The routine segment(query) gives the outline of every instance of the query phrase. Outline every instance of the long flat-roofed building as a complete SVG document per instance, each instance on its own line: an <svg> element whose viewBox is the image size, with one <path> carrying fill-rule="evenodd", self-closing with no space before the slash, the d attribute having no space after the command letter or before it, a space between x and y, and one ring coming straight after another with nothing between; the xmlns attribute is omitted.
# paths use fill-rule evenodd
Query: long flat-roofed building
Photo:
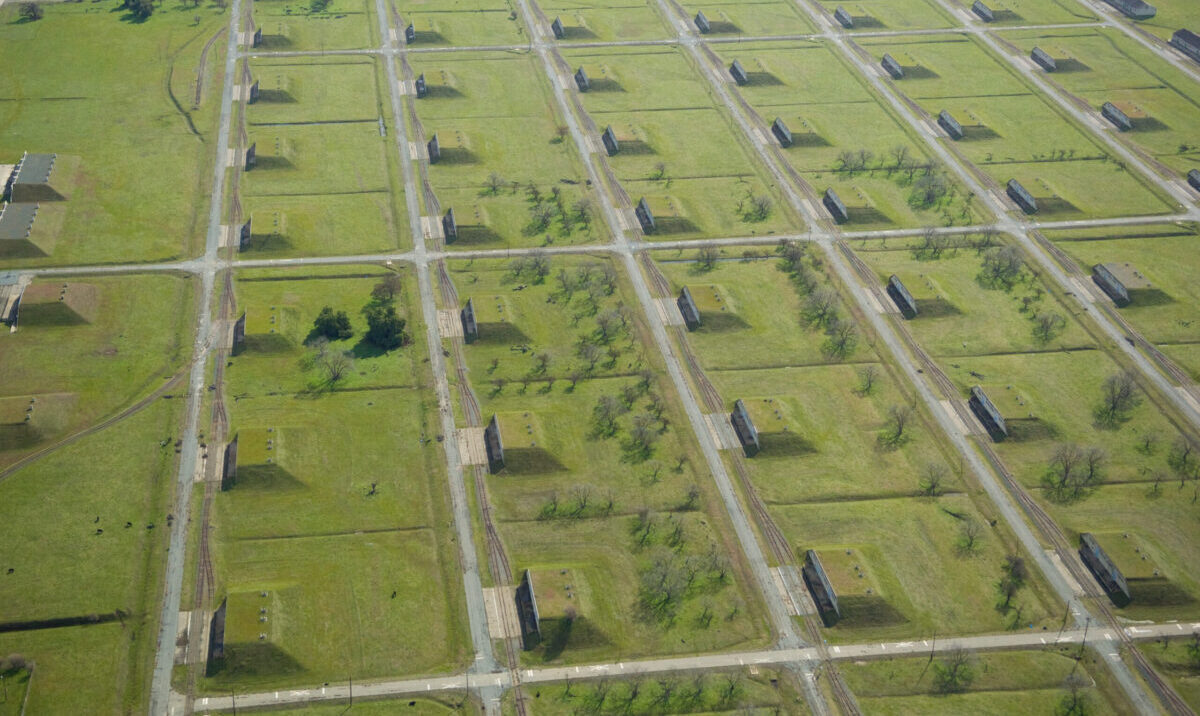
<svg viewBox="0 0 1200 716"><path fill-rule="evenodd" d="M964 134L961 124L946 110L939 111L937 121L940 127L954 140L959 140L963 138Z"/></svg>
<svg viewBox="0 0 1200 716"><path fill-rule="evenodd" d="M415 79L414 84L415 94L418 99L426 97L428 94L428 86L424 74L422 73Z"/></svg>
<svg viewBox="0 0 1200 716"><path fill-rule="evenodd" d="M469 298L466 304L460 313L460 319L463 329L464 339L467 344L473 343L479 338L478 325L472 299Z"/></svg>
<svg viewBox="0 0 1200 716"><path fill-rule="evenodd" d="M848 210L840 198L832 188L828 188L824 194L822 199L822 203L838 225L849 220Z"/></svg>
<svg viewBox="0 0 1200 716"><path fill-rule="evenodd" d="M552 33L556 39L560 40L565 38L565 29L559 17L556 17L551 24Z"/></svg>
<svg viewBox="0 0 1200 716"><path fill-rule="evenodd" d="M1141 20L1152 18L1156 15L1156 8L1142 0L1104 0L1110 5L1117 9L1130 18Z"/></svg>
<svg viewBox="0 0 1200 716"><path fill-rule="evenodd" d="M898 277L894 274L889 277L887 288L887 292L903 316L908 319L915 318L918 312L916 301Z"/></svg>
<svg viewBox="0 0 1200 716"><path fill-rule="evenodd" d="M991 9L980 0L976 0L972 6L972 12L985 22L994 22L995 18L994 13Z"/></svg>
<svg viewBox="0 0 1200 716"><path fill-rule="evenodd" d="M238 444L238 436L235 434L233 438L226 446L224 451L223 460L221 482L221 490L226 491L232 488L236 483Z"/></svg>
<svg viewBox="0 0 1200 716"><path fill-rule="evenodd" d="M514 595L524 651L534 649L541 642L542 634L540 622L540 617L530 571L525 570Z"/></svg>
<svg viewBox="0 0 1200 716"><path fill-rule="evenodd" d="M1053 72L1057 70L1057 64L1053 57L1039 47L1034 47L1031 52L1030 56L1033 61L1040 66L1047 72Z"/></svg>
<svg viewBox="0 0 1200 716"><path fill-rule="evenodd" d="M730 75L739 86L748 84L749 79L747 74L740 62L736 59L734 59L729 68Z"/></svg>
<svg viewBox="0 0 1200 716"><path fill-rule="evenodd" d="M0 204L0 253L4 252L5 246L14 247L19 243L28 241L31 235L34 222L38 211L39 205L35 203L10 203L8 204Z"/></svg>
<svg viewBox="0 0 1200 716"><path fill-rule="evenodd" d="M1190 169L1187 175L1187 181L1195 190L1200 191L1200 170L1196 169Z"/></svg>
<svg viewBox="0 0 1200 716"><path fill-rule="evenodd" d="M451 206L446 212L442 218L442 226L444 239L448 244L458 239L457 225L453 209Z"/></svg>
<svg viewBox="0 0 1200 716"><path fill-rule="evenodd" d="M730 418L732 426L747 457L752 457L760 451L759 435L742 400L738 398L735 402Z"/></svg>
<svg viewBox="0 0 1200 716"><path fill-rule="evenodd" d="M484 442L490 473L497 473L505 467L504 451L500 428L497 416L494 414L484 430Z"/></svg>
<svg viewBox="0 0 1200 716"><path fill-rule="evenodd" d="M431 138L427 143L427 150L428 160L430 164L435 164L441 159L439 136L435 132Z"/></svg>
<svg viewBox="0 0 1200 716"><path fill-rule="evenodd" d="M834 13L835 20L846 29L853 29L854 23L852 16L842 6L838 6Z"/></svg>
<svg viewBox="0 0 1200 716"><path fill-rule="evenodd" d="M779 142L782 147L790 147L793 142L793 136L790 130L780 117L776 117L771 126L771 130Z"/></svg>
<svg viewBox="0 0 1200 716"><path fill-rule="evenodd" d="M898 80L904 78L904 72L902 67L896 59L889 54L885 53L880 64L888 74L894 79Z"/></svg>
<svg viewBox="0 0 1200 716"><path fill-rule="evenodd" d="M1112 601L1118 606L1125 606L1131 602L1131 594L1126 580L1121 572L1115 565L1091 533L1081 533L1080 538L1080 545L1079 552L1081 559Z"/></svg>
<svg viewBox="0 0 1200 716"><path fill-rule="evenodd" d="M703 11L698 11L694 18L694 23L697 28L702 34L708 34L711 30L711 26Z"/></svg>
<svg viewBox="0 0 1200 716"><path fill-rule="evenodd" d="M684 321L685 325L689 331L693 331L697 329L701 326L701 319L700 314L690 291L686 285L681 290L677 300L677 304Z"/></svg>
<svg viewBox="0 0 1200 716"><path fill-rule="evenodd" d="M639 201L635 208L635 214L643 232L648 234L653 232L656 228L655 219L645 198L643 196Z"/></svg>
<svg viewBox="0 0 1200 716"><path fill-rule="evenodd" d="M815 551L810 549L806 551L805 562L801 570L804 581L809 590L815 605L824 623L829 627L840 619L840 608L836 594Z"/></svg>
<svg viewBox="0 0 1200 716"><path fill-rule="evenodd" d="M1106 102L1102 105L1101 112L1102 116L1112 124L1120 131L1129 131L1134 128L1127 114L1111 102Z"/></svg>
<svg viewBox="0 0 1200 716"><path fill-rule="evenodd" d="M48 201L58 201L64 198L51 184L51 179L57 158L57 154L33 154L26 152L10 174L3 192L11 203L32 203Z"/></svg>
<svg viewBox="0 0 1200 716"><path fill-rule="evenodd" d="M1196 62L1200 62L1200 36L1188 29L1179 29L1172 36L1169 42L1172 46L1179 50Z"/></svg>
<svg viewBox="0 0 1200 716"><path fill-rule="evenodd" d="M574 75L574 80L580 92L587 92L590 88L590 81L583 67L579 67Z"/></svg>
<svg viewBox="0 0 1200 716"><path fill-rule="evenodd" d="M614 156L619 152L620 146L614 131L611 126L607 126L601 136L601 141L605 148L606 152L609 156Z"/></svg>
<svg viewBox="0 0 1200 716"><path fill-rule="evenodd" d="M1038 206L1036 201L1032 195L1015 179L1010 179L1006 186L1006 194L1027 214L1035 214L1038 210Z"/></svg>
<svg viewBox="0 0 1200 716"><path fill-rule="evenodd" d="M1008 437L1008 431L1006 422L1001 414L984 392L980 386L973 386L970 391L971 396L968 403L972 410L993 439L998 442Z"/></svg>

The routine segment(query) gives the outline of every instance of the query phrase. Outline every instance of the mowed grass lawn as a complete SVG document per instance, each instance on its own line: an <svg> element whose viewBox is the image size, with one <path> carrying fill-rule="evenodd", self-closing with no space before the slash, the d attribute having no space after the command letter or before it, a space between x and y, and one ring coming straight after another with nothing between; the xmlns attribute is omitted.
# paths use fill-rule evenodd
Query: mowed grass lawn
<svg viewBox="0 0 1200 716"><path fill-rule="evenodd" d="M756 0L752 2L742 2L734 0L702 1L688 0L679 4L686 11L692 31L699 31L690 21L698 12L703 12L710 23L712 36L745 35L753 36L808 33L813 31L813 27L806 14L794 4L783 0Z"/></svg>
<svg viewBox="0 0 1200 716"><path fill-rule="evenodd" d="M1111 101L1128 114L1135 129L1120 136L1137 144L1183 176L1200 162L1200 147L1191 146L1200 132L1200 101L1196 97L1199 86L1196 81L1117 30L1090 28L1071 32L1057 32L1051 37L1029 32L1013 37L1012 42L1026 52L1038 45L1057 58L1068 58L1068 72L1056 73L1051 77L1073 94L1084 99L1098 111L1105 101Z"/></svg>
<svg viewBox="0 0 1200 716"><path fill-rule="evenodd" d="M933 355L946 357L1087 347L1094 347L1094 341L1073 317L1071 308L1059 302L1039 280L1025 274L1025 280L1010 291L994 290L981 285L978 279L981 272L982 254L970 247L947 250L936 260L919 251L920 242L889 241L885 244L865 240L855 245L856 253L875 270L880 285L885 285L891 275L896 275L917 302L918 315L903 323L923 347ZM1060 315L1064 321L1047 341L1035 334L1035 316L1043 313Z"/></svg>
<svg viewBox="0 0 1200 716"><path fill-rule="evenodd" d="M574 68L582 67L592 81L592 88L580 98L599 131L611 125L622 149L607 160L634 203L645 196L659 226L648 238L675 239L772 233L793 230L803 224L785 208L772 181L767 177L740 137L740 131L716 106L706 82L676 49L653 48L636 51L576 50L563 53ZM750 196L767 196L772 207L765 217L754 216L746 209Z"/></svg>
<svg viewBox="0 0 1200 716"><path fill-rule="evenodd" d="M362 310L371 300L371 289L391 271L380 266L362 265L349 268L323 267L312 273L254 269L238 271L235 286L239 309L246 313L246 350L235 357L226 373L227 393L234 401L243 396L318 394L327 379L320 367L308 359L313 350L306 344L313 330L313 322L325 305L348 314L354 334L350 339L331 341L329 349L352 352L355 366L337 383L339 388L416 387L416 375L427 355L414 273L405 268L399 271L405 290L394 302L397 314L408 321L407 329L413 343L385 354L364 339L368 327Z"/></svg>
<svg viewBox="0 0 1200 716"><path fill-rule="evenodd" d="M404 23L413 25L416 32L416 39L412 46L415 50L428 45L477 46L528 43L528 37L517 6L508 0L441 0L434 2L427 0L403 0L395 6Z"/></svg>
<svg viewBox="0 0 1200 716"><path fill-rule="evenodd" d="M1193 709L1200 707L1200 671L1196 670L1194 660L1190 659L1187 648L1192 643L1192 637L1184 639L1172 640L1166 644L1158 642L1143 648L1143 652L1148 656L1160 674L1165 674L1176 690Z"/></svg>
<svg viewBox="0 0 1200 716"><path fill-rule="evenodd" d="M564 27L564 37L558 41L564 43L577 42L614 41L661 39L672 37L674 33L652 0L642 0L634 2L606 3L595 0L549 0L540 4L544 13L552 22L557 17Z"/></svg>
<svg viewBox="0 0 1200 716"><path fill-rule="evenodd" d="M877 61L888 52L905 68L906 77L894 84L932 116L946 109L964 126L966 136L953 146L1000 186L1015 177L1037 200L1041 219L1075 219L1161 213L1171 210L1175 205L1135 174L1121 168L1098 143L1045 99L1030 90L1016 74L969 38L955 37L932 40L911 38L863 41Z"/></svg>
<svg viewBox="0 0 1200 716"><path fill-rule="evenodd" d="M560 595L542 608L544 645L524 656L526 663L566 663L722 649L759 644L767 632L762 613L711 480L698 460L689 426L665 378L657 354L646 347L643 313L633 306L628 280L606 259L554 257L546 283L511 274L503 261L453 262L450 268L462 301L472 298L480 328L480 339L464 348L471 383L485 420L498 415L505 447L506 468L485 479L515 575L528 568L546 575L543 587ZM723 577L706 568L666 615L647 610L639 594L641 577L654 561L664 558L674 563L732 564ZM561 268L571 280L586 283L611 270L612 293L574 283L568 293L553 277ZM610 435L593 415L597 405L607 397L622 405ZM632 423L641 415L655 415L649 447L641 450L633 442ZM598 316L624 310L624 328L616 318L607 341L600 338ZM593 367L580 346L598 340L603 351ZM579 619L567 620L564 608L574 604ZM534 356L548 357L543 371ZM564 601L563 592L575 594L573 602Z"/></svg>
<svg viewBox="0 0 1200 716"><path fill-rule="evenodd" d="M0 400L0 465L8 465L34 449L82 429L132 404L183 368L190 347L189 328L194 314L193 281L173 275L129 275L120 277L82 276L65 279L36 279L25 291L17 331L0 333L0 359L8 376Z"/></svg>
<svg viewBox="0 0 1200 716"><path fill-rule="evenodd" d="M220 104L224 43L220 37L208 54L202 105L194 110L194 84L202 49L209 39L229 22L227 13L212 6L188 8L178 5L160 9L144 23L128 22L126 14L111 6L57 3L47 7L44 19L31 23L20 22L16 4L0 9L0 62L21 72L5 72L0 82L0 163L15 164L25 152L58 154L50 182L67 200L43 203L31 240L35 246L0 258L5 266L156 261L186 256L198 250L205 229L214 155L216 112Z"/></svg>
<svg viewBox="0 0 1200 716"><path fill-rule="evenodd" d="M415 103L427 142L437 135L442 156L426 170L443 211L453 208L459 235L447 247L464 249L604 242L608 238L597 206L601 196L587 184L587 175L572 138L557 131L566 122L560 117L535 55L509 53L492 55L469 54L413 56L413 72L424 76L431 93ZM544 223L537 221L533 210L548 201L559 206Z"/></svg>
<svg viewBox="0 0 1200 716"><path fill-rule="evenodd" d="M835 640L916 636L935 627L972 632L1004 629L1014 617L996 610L993 584L1004 556L1019 549L1004 527L987 527L977 552L963 552L959 539L964 521L988 524L990 507L973 504L971 491L947 464L935 430L916 415L899 445L886 442L889 409L909 403L898 384L865 343L850 355L850 365L831 362L821 354L822 334L803 323L801 298L776 259L718 262L710 272L697 271L699 264L660 263L674 288L687 284L701 311L702 328L686 335L727 406L742 398L759 432L762 452L744 461L753 484L797 554L815 548L825 562L844 605L844 619L828 633ZM1054 608L1040 582L1026 594L1022 624L1040 621ZM941 498L918 497L926 468L932 463L945 471ZM862 395L859 371L870 366L879 372L870 394Z"/></svg>
<svg viewBox="0 0 1200 716"><path fill-rule="evenodd" d="M157 631L158 601L169 530L168 512L174 484L175 446L183 406L181 400L162 400L113 427L88 437L15 472L0 482L0 542L6 546L0 561L0 622L108 615L122 609L123 619L106 624L0 634L0 653L21 653L37 664L29 700L29 710L83 712L143 711Z"/></svg>
<svg viewBox="0 0 1200 716"><path fill-rule="evenodd" d="M298 0L263 0L253 5L253 17L255 26L262 29L263 35L259 49L266 51L316 51L376 47L380 44L375 7L369 0L331 0L320 10L314 4Z"/></svg>
<svg viewBox="0 0 1200 716"><path fill-rule="evenodd" d="M1200 345L1200 290L1190 270L1194 256L1197 238L1195 225L1154 226L1121 230L1051 233L1047 235L1079 262L1080 268L1088 274L1097 263L1130 264L1150 282L1149 288L1131 290L1131 304L1117 310L1149 340L1172 355L1175 348L1186 349ZM1182 360L1182 365L1200 380L1200 360Z"/></svg>
<svg viewBox="0 0 1200 716"><path fill-rule="evenodd" d="M949 714L971 713L999 716L1003 714L1036 714L1044 716L1061 713L1061 702L1067 694L1063 684L1070 674L1083 677L1084 685L1080 692L1086 703L1085 709L1112 714L1136 714L1105 665L1090 651L1077 661L1078 650L999 652L974 655L968 667L973 679L963 692L949 694L936 692L934 683L937 667L943 663L944 656L935 657L932 667L926 657L861 661L843 666L841 672L866 714L906 714L910 713Z"/></svg>
<svg viewBox="0 0 1200 716"><path fill-rule="evenodd" d="M993 11L995 24L1001 25L1044 24L1061 24L1091 22L1099 20L1098 16L1082 4L1063 0L1001 0L986 5ZM978 19L971 10L973 3L962 0L950 0L950 4L957 5L965 14Z"/></svg>
<svg viewBox="0 0 1200 716"><path fill-rule="evenodd" d="M929 205L908 201L917 173L902 170L897 157L925 166L933 162L910 132L858 74L847 67L831 48L822 43L808 43L785 49L776 44L716 46L726 66L737 60L748 74L748 84L736 88L768 123L779 117L793 134L793 145L782 150L784 156L818 193L832 187L848 208L847 227L856 230L902 226L972 223L978 215L963 199L967 193L950 180L953 193ZM865 168L847 167L842 157L843 153L869 152Z"/></svg>
<svg viewBox="0 0 1200 716"><path fill-rule="evenodd" d="M379 121L384 115L379 88L383 80L376 58L352 56L311 60L308 64L267 58L254 62L253 74L260 83L260 98L246 109L248 129L258 142L263 172L244 176L243 210L253 220L249 245L238 257L250 259L278 256L367 253L394 250L407 244L408 226L394 143L379 135ZM317 139L328 129L342 132L346 139L325 147ZM311 160L317 181L296 187L289 183L309 173L307 165ZM346 172L340 178L325 161Z"/></svg>
<svg viewBox="0 0 1200 716"><path fill-rule="evenodd" d="M944 28L951 26L951 20L943 10L933 0L860 0L843 3L832 0L821 0L821 5L830 13L834 13L838 7L844 7L854 22L853 30L862 31L924 29Z"/></svg>
<svg viewBox="0 0 1200 716"><path fill-rule="evenodd" d="M232 432L238 435L238 472L234 486L218 495L213 518L218 595L228 599L227 659L209 674L204 689L266 687L388 675L445 672L461 667L468 651L456 549L448 532L450 517L427 372L425 339L411 271L401 272L402 288L393 300L398 314L408 320L409 344L385 353L362 339L367 329L360 309L370 301L372 289L388 271L379 266L324 269L316 276L276 271L239 271L236 287L239 307L247 311L247 347L226 366L226 401ZM327 352L349 351L355 361L345 377L331 385L313 350L305 345L314 318L324 305L349 312L355 336L328 344Z"/></svg>

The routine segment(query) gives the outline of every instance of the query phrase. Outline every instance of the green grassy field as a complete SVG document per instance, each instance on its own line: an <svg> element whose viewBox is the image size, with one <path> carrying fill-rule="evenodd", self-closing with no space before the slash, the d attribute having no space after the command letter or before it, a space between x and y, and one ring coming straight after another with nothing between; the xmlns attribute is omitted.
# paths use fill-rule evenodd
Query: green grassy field
<svg viewBox="0 0 1200 716"><path fill-rule="evenodd" d="M39 22L20 22L16 4L0 9L0 63L22 70L3 74L0 86L0 163L13 164L26 152L58 154L51 182L66 201L44 203L29 244L0 259L5 266L156 261L194 254L205 229L215 141L214 130L219 103L224 36L218 37L206 59L203 98L199 109L193 107L195 79L203 47L229 21L226 13L209 4L202 8L164 7L143 23L131 22L115 7L54 2ZM122 52L112 53L113 42L119 44Z"/></svg>
<svg viewBox="0 0 1200 716"><path fill-rule="evenodd" d="M1128 114L1134 126L1133 131L1121 135L1139 145L1161 162L1183 175L1200 161L1200 146L1192 146L1200 130L1200 100L1196 99L1197 82L1118 30L1093 29L1070 32L1057 31L1050 38L1038 33L1026 32L1014 36L1011 41L1026 52L1039 45L1054 57L1068 59L1064 64L1068 72L1058 72L1049 76L1074 95L1082 98L1098 110L1104 102L1111 101Z"/></svg>
<svg viewBox="0 0 1200 716"><path fill-rule="evenodd" d="M228 599L227 653L203 681L203 689L263 688L402 674L445 673L462 667L469 653L455 545L445 529L450 522L441 450L434 438L434 403L425 356L427 352L412 272L401 271L401 289L392 301L412 340L386 353L364 340L366 324L360 309L371 300L372 288L389 272L381 267L359 266L321 270L317 275L276 271L241 271L236 282L238 305L247 312L247 347L228 363L226 395L232 433L239 437L237 481L218 495L213 516L218 596ZM324 304L350 314L355 336L329 343L326 354L349 352L354 362L342 378L332 383L309 339L313 320Z"/></svg>
<svg viewBox="0 0 1200 716"><path fill-rule="evenodd" d="M428 45L442 45L475 46L523 43L528 41L517 7L512 0L447 0L443 2L432 3L427 0L404 0L395 7L405 22L413 24L416 31L416 41L412 46L415 50Z"/></svg>
<svg viewBox="0 0 1200 716"><path fill-rule="evenodd" d="M1145 21L1136 21L1138 26L1164 39L1168 40L1174 32L1182 27L1192 28L1200 23L1200 8L1188 0L1160 0L1154 4L1157 10L1155 17ZM1126 22L1133 22L1128 20L1122 19Z"/></svg>
<svg viewBox="0 0 1200 716"><path fill-rule="evenodd" d="M759 168L742 143L740 132L715 106L706 84L678 50L656 48L637 51L579 50L565 52L566 61L584 70L592 80L592 89L582 95L582 102L600 131L611 125L622 150L608 161L634 203L645 196L659 226L648 238L672 239L777 233L796 229L801 223L784 207L772 180ZM755 216L747 209L749 199L754 196L767 197L771 207L765 216Z"/></svg>
<svg viewBox="0 0 1200 716"><path fill-rule="evenodd" d="M978 281L983 256L974 248L949 249L936 261L920 250L921 241L890 240L885 243L864 240L855 244L856 253L876 271L880 285L886 284L891 275L896 275L918 303L918 316L903 323L923 347L933 355L947 358L998 353L1034 352L1054 349L1092 347L1095 342L1072 316L1072 309L1059 302L1040 281L1031 277L1008 292L986 288ZM1050 336L1037 336L1035 317L1041 314L1058 314L1065 320Z"/></svg>
<svg viewBox="0 0 1200 716"><path fill-rule="evenodd" d="M987 5L993 12L995 18L994 22L999 25L1047 24L1059 24L1093 22L1100 19L1081 4L1070 0L1001 0ZM950 0L951 4L959 6L963 12L972 17L978 19L970 9L973 3L962 0Z"/></svg>
<svg viewBox="0 0 1200 716"><path fill-rule="evenodd" d="M1200 308L1200 292L1190 274L1189 269L1196 239L1195 226L1185 224L1142 227L1137 229L1095 231L1053 232L1046 234L1077 260L1081 269L1089 273L1096 263L1130 263L1151 282L1149 288L1135 290L1131 293L1132 303L1117 310L1149 340L1167 351L1177 347L1186 350L1200 344L1200 325L1194 318ZM1195 355L1184 353L1193 359L1182 361L1183 367L1200 380L1200 364Z"/></svg>
<svg viewBox="0 0 1200 716"><path fill-rule="evenodd" d="M319 3L305 3L292 0L267 0L253 5L253 17L256 27L262 28L263 36L259 48L266 51L319 51L341 49L357 49L378 46L379 40L375 8L369 0L323 0Z"/></svg>
<svg viewBox="0 0 1200 716"><path fill-rule="evenodd" d="M378 74L381 70L376 59L368 56L344 56L333 58L311 57L300 63L294 58L280 58L264 57L255 59L251 65L252 76L261 83L259 98L247 108L247 123L250 128L277 124L310 123L376 122L382 114L382 103L377 91Z"/></svg>
<svg viewBox="0 0 1200 716"><path fill-rule="evenodd" d="M955 116L965 129L965 139L953 143L954 148L1000 186L1015 177L1039 203L1038 217L1045 220L1095 218L1121 215L1162 213L1172 209L1174 204L1137 176L1122 168L1094 139L1071 123L1050 101L1033 92L1011 71L968 38L957 37L933 40L875 40L863 42L877 59L888 51L905 68L906 78L894 85L934 117L943 109ZM973 69L969 74L958 70L967 65Z"/></svg>
<svg viewBox="0 0 1200 716"><path fill-rule="evenodd" d="M379 134L377 122L350 124L254 126L248 129L251 143L256 144L257 164L244 174L241 182L244 197L305 196L311 197L332 194L356 194L365 195L390 192L390 186L385 152L394 150L394 144Z"/></svg>
<svg viewBox="0 0 1200 716"><path fill-rule="evenodd" d="M611 274L612 293L603 288L604 272L617 268L603 260L555 257L545 284L512 275L503 261L454 262L449 268L462 300L473 299L481 337L464 349L470 380L485 420L497 414L505 446L506 468L487 478L490 497L513 570L533 569L554 579L569 569L571 588L578 619L568 619L564 608L542 607L544 645L524 656L526 663L577 662L743 647L760 643L766 632L757 600L743 572L715 487L696 460L690 429L662 376L656 356L645 349L641 310L631 308L627 280L617 272ZM649 608L638 585L654 563L705 565L679 597L660 611ZM615 398L618 409L610 429L596 417L597 404ZM648 445L635 442L633 425L644 416L653 425ZM594 364L583 347L598 342L602 349ZM553 277L564 269L569 292ZM600 322L611 318L607 340Z"/></svg>
<svg viewBox="0 0 1200 716"><path fill-rule="evenodd" d="M454 208L459 237L447 246L465 249L605 242L607 235L596 206L602 198L587 185L586 172L570 137L558 129L566 125L559 116L534 56L511 52L503 55L438 55L413 59L413 72L425 75L431 94L415 103L427 141L437 135L442 158L428 168L428 176L442 209ZM535 212L540 207L553 209L542 221Z"/></svg>
<svg viewBox="0 0 1200 716"><path fill-rule="evenodd" d="M564 36L559 42L627 41L631 40L664 39L674 36L672 30L664 21L651 0L643 0L638 3L606 3L593 0L550 0L539 4L548 19L559 18L564 27Z"/></svg>
<svg viewBox="0 0 1200 716"><path fill-rule="evenodd" d="M832 0L821 0L821 5L831 14L839 7L844 7L854 22L853 30L868 31L888 30L933 29L949 27L952 23L944 11L934 2L927 0L905 0L901 2L890 0L859 0L847 3L843 3Z"/></svg>
<svg viewBox="0 0 1200 716"><path fill-rule="evenodd" d="M756 0L752 2L741 2L734 0L702 1L689 0L679 3L690 18L702 11L709 21L711 28L710 35L716 37L732 35L760 36L778 34L796 34L813 32L813 27L807 16L795 4L781 0Z"/></svg>
<svg viewBox="0 0 1200 716"><path fill-rule="evenodd" d="M755 668L754 672L711 672L703 674L670 674L638 680L597 681L569 684L543 684L525 687L526 705L538 713L566 715L580 713L648 715L655 714L809 713L791 674L779 670ZM503 702L504 714L516 714L514 696L510 693Z"/></svg>
<svg viewBox="0 0 1200 716"><path fill-rule="evenodd" d="M194 316L192 281L169 275L132 275L117 277L88 276L64 281L45 279L35 281L26 289L16 333L0 332L0 359L9 377L0 399L0 465L7 465L34 450L87 427L124 408L157 387L184 367L189 342L184 335Z"/></svg>
<svg viewBox="0 0 1200 716"><path fill-rule="evenodd" d="M970 223L978 221L976 211L963 202L966 193L951 180L952 192L932 203L909 199L920 172L915 167L931 164L931 158L921 150L919 141L887 107L879 102L869 85L841 61L834 51L824 44L807 44L797 49L761 44L719 48L726 65L737 59L750 76L747 84L738 88L767 122L779 117L792 131L795 144L783 150L785 156L818 193L832 187L847 205L850 217L846 227L858 230L907 226ZM869 153L860 166L845 155L863 151Z"/></svg>
<svg viewBox="0 0 1200 716"><path fill-rule="evenodd" d="M7 622L104 615L111 623L0 634L0 653L21 653L37 663L30 699L30 710L70 709L72 704L110 711L143 709L157 629L159 587L169 525L168 513L182 400L162 400L112 428L86 438L17 471L0 482L0 541L7 546L0 563L0 621Z"/></svg>
<svg viewBox="0 0 1200 716"><path fill-rule="evenodd" d="M919 636L948 626L959 633L1000 630L1012 624L1016 613L997 610L993 586L1004 556L1019 549L1004 528L985 528L986 536L974 550L964 552L958 536L964 522L988 523L991 507L973 504L972 491L946 465L936 431L916 417L900 442L887 442L889 410L909 400L863 341L848 358L855 362L842 366L822 352L823 334L805 323L803 301L778 259L718 262L711 271L699 272L697 264L659 262L674 288L688 284L701 312L702 328L687 335L711 381L727 403L743 398L759 432L763 452L744 461L752 482L795 551L819 550L844 605L844 619L827 633L832 641ZM1040 582L1023 594L1020 627L1041 623L1053 610L1048 592ZM940 465L946 474L938 497L921 497L921 483L928 464ZM871 365L879 374L869 394L862 393L860 371Z"/></svg>
<svg viewBox="0 0 1200 716"><path fill-rule="evenodd" d="M1193 638L1172 640L1165 644L1160 642L1144 646L1143 650L1157 670L1165 675L1176 690L1193 709L1200 707L1200 671L1194 658L1187 652L1187 647L1194 643Z"/></svg>
<svg viewBox="0 0 1200 716"><path fill-rule="evenodd" d="M1082 679L1080 691L1086 713L1136 714L1105 667L1090 650L1077 662L1078 651L1048 650L1036 652L1002 652L974 655L969 668L973 678L964 691L940 694L935 687L937 668L944 663L945 656L936 657L932 663L925 657L858 662L842 667L842 673L865 714L896 714L915 713L944 714L971 713L992 715L1009 714L1061 714L1063 700L1070 693L1063 686L1065 679L1073 673Z"/></svg>

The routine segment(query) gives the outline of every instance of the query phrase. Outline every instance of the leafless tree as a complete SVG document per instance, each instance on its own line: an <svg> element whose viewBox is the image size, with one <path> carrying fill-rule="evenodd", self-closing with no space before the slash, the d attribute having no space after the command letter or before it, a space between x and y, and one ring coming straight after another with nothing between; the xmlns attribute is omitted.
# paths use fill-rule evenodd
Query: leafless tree
<svg viewBox="0 0 1200 716"><path fill-rule="evenodd" d="M943 488L943 484L948 475L948 471L946 467L940 463L931 462L927 464L922 473L922 478L920 484L921 493L926 496L935 497L941 494Z"/></svg>
<svg viewBox="0 0 1200 716"><path fill-rule="evenodd" d="M1038 343L1047 344L1057 336L1066 325L1066 320L1062 315L1056 312L1049 311L1045 311L1037 314L1034 319L1033 332L1033 336Z"/></svg>
<svg viewBox="0 0 1200 716"><path fill-rule="evenodd" d="M1097 417L1102 424L1109 425L1114 425L1120 422L1140 401L1135 378L1131 371L1124 370L1109 376L1103 385L1101 403L1097 411Z"/></svg>
<svg viewBox="0 0 1200 716"><path fill-rule="evenodd" d="M852 353L857 340L858 333L856 325L852 320L834 317L827 324L826 331L828 338L824 346L826 354L832 358L843 359Z"/></svg>
<svg viewBox="0 0 1200 716"><path fill-rule="evenodd" d="M982 524L974 517L969 515L964 517L960 520L959 541L959 547L962 552L968 554L974 552L982 532Z"/></svg>
<svg viewBox="0 0 1200 716"><path fill-rule="evenodd" d="M971 653L961 646L954 649L934 667L934 684L937 691L943 693L953 693L966 690L974 679L974 659Z"/></svg>
<svg viewBox="0 0 1200 716"><path fill-rule="evenodd" d="M705 246L698 251L697 258L700 269L704 271L709 271L713 269L720 254L717 248L710 246Z"/></svg>
<svg viewBox="0 0 1200 716"><path fill-rule="evenodd" d="M811 292L806 299L803 310L804 318L818 327L825 327L837 314L838 297L836 291L832 288L825 285Z"/></svg>
<svg viewBox="0 0 1200 716"><path fill-rule="evenodd" d="M893 446L901 444L909 438L906 433L907 427L914 415L912 408L903 404L889 406L887 419L884 430L880 436L881 442Z"/></svg>
<svg viewBox="0 0 1200 716"><path fill-rule="evenodd" d="M319 360L320 365L328 383L332 385L340 381L354 367L353 354L347 351L326 351Z"/></svg>
<svg viewBox="0 0 1200 716"><path fill-rule="evenodd" d="M1023 268L1023 258L1019 248L1012 246L1001 246L989 249L984 254L980 276L980 281L987 286L1008 289L1018 280Z"/></svg>
<svg viewBox="0 0 1200 716"><path fill-rule="evenodd" d="M863 396L867 396L871 395L879 378L879 370L876 364L871 363L866 365L858 370L859 384L859 391Z"/></svg>

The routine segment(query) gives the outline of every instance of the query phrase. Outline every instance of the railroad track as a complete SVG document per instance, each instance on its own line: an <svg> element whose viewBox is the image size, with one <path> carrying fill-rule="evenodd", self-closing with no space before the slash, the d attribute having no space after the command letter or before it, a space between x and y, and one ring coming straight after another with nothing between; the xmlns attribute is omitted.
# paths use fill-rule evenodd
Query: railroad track
<svg viewBox="0 0 1200 716"><path fill-rule="evenodd" d="M754 518L773 558L780 565L796 564L795 552L771 516L750 479L748 468L744 457L733 450L730 457ZM832 694L842 713L847 716L858 716L861 712L835 664L829 658L820 629L813 614L803 619L811 642L816 645L822 662L826 665L825 672ZM682 327L674 326L681 352L706 409L711 413L720 413L724 411L723 403L718 392L707 377L693 351ZM670 296L669 282L644 252L642 259L651 284L660 294Z"/></svg>
<svg viewBox="0 0 1200 716"><path fill-rule="evenodd" d="M202 93L207 62L207 57L210 50L213 45L227 29L223 27L210 38L202 50L196 76L193 109L198 109L202 101Z"/></svg>

